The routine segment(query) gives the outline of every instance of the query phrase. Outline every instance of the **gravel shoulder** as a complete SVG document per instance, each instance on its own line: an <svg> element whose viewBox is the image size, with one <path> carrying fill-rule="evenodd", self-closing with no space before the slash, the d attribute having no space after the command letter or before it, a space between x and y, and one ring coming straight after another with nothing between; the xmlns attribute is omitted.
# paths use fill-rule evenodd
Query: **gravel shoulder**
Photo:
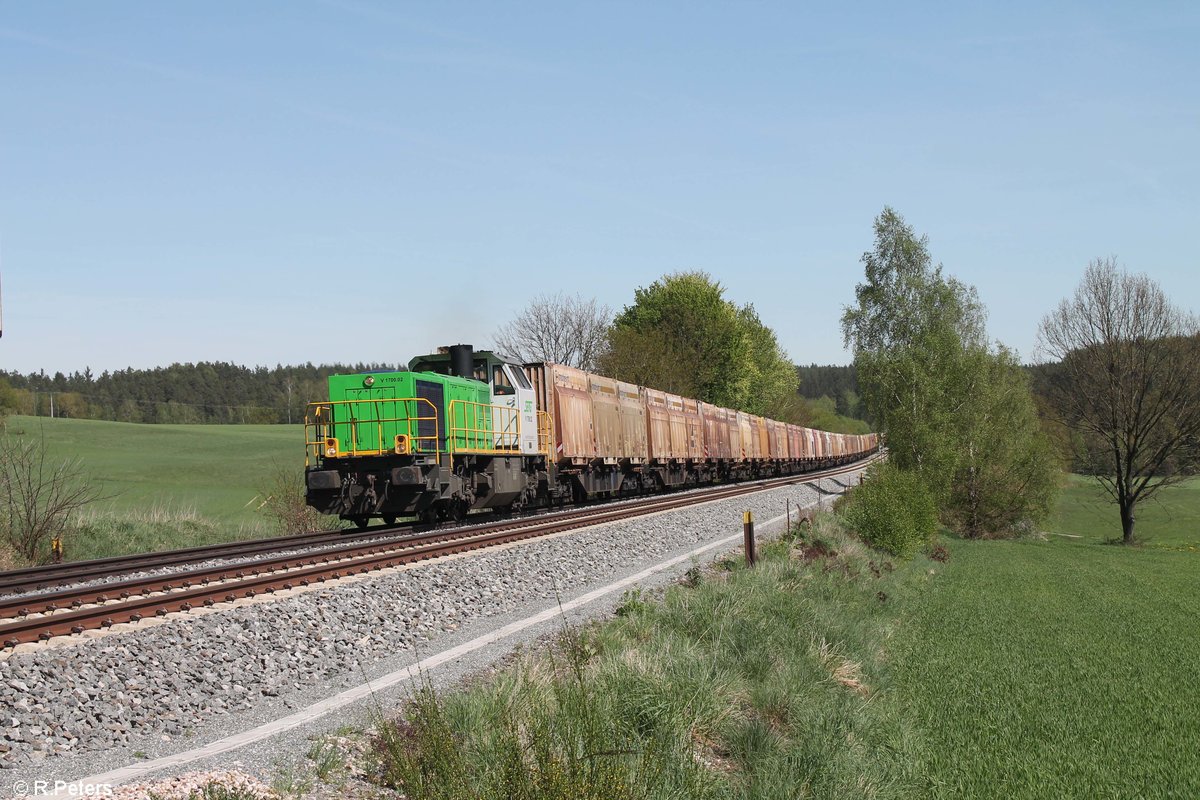
<svg viewBox="0 0 1200 800"><path fill-rule="evenodd" d="M820 481L821 492L802 484L571 533L323 587L272 602L251 604L201 616L180 615L153 627L119 633L65 647L15 655L0 664L0 746L0 793L19 780L74 780L193 749L278 718L492 631L740 531L742 511L750 509L761 522L782 515L786 505L809 506L859 480L856 475ZM307 750L309 739L347 725L365 727L375 711L394 708L411 694L412 684L406 681L302 726L210 759L176 764L153 775L236 766L264 778L294 768ZM618 591L469 653L423 675L436 688L450 687L562 626L610 614L622 597ZM686 561L638 583L648 589L674 581L692 565Z"/></svg>

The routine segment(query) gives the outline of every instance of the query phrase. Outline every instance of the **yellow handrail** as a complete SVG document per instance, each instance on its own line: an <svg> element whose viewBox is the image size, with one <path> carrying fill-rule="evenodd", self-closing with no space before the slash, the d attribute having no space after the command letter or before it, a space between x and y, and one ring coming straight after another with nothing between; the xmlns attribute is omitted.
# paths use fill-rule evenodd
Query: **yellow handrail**
<svg viewBox="0 0 1200 800"><path fill-rule="evenodd" d="M438 408L427 398L408 397L316 402L308 405L305 416L306 467L311 459L372 456L385 454L438 453ZM369 405L374 408L374 418L361 418L355 412ZM433 422L433 435L419 435L421 422ZM349 426L349 440L337 436L343 426ZM385 442L385 426L391 424L390 438ZM336 410L345 410L347 419L339 419ZM426 414L417 414L425 411L422 404L430 409ZM384 416L385 411L391 412L391 416ZM396 410L396 404L402 404L400 409ZM374 426L373 431L365 426Z"/></svg>
<svg viewBox="0 0 1200 800"><path fill-rule="evenodd" d="M519 429L519 412L514 408L471 401L453 400L448 407L449 426L447 447L450 452L461 452L487 454L520 454Z"/></svg>
<svg viewBox="0 0 1200 800"><path fill-rule="evenodd" d="M538 446L539 452L549 456L553 448L553 423L551 415L545 411L537 411L538 433Z"/></svg>

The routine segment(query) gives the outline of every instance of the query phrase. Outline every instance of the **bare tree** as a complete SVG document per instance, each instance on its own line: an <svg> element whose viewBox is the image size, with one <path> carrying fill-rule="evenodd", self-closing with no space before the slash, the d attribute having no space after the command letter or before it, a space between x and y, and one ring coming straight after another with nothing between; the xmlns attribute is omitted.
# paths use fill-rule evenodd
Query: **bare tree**
<svg viewBox="0 0 1200 800"><path fill-rule="evenodd" d="M1195 316L1172 305L1160 287L1144 274L1130 275L1109 258L1092 261L1074 295L1041 321L1038 350L1054 364L1043 369L1044 390L1056 415L1075 432L1073 440L1079 464L1096 477L1119 507L1124 543L1134 542L1135 506L1195 471L1200 457L1200 323Z"/></svg>
<svg viewBox="0 0 1200 800"><path fill-rule="evenodd" d="M546 361L590 370L595 368L596 360L604 347L613 316L610 308L597 304L596 299L585 299L579 295L567 296L561 293L538 296L514 319L500 328L494 335L494 346L497 351L523 362Z"/></svg>
<svg viewBox="0 0 1200 800"><path fill-rule="evenodd" d="M0 435L0 534L16 553L31 563L48 560L51 554L50 543L65 531L74 513L101 497L100 491L86 477L78 458L69 458L57 463L50 461L43 438L20 439L14 435Z"/></svg>

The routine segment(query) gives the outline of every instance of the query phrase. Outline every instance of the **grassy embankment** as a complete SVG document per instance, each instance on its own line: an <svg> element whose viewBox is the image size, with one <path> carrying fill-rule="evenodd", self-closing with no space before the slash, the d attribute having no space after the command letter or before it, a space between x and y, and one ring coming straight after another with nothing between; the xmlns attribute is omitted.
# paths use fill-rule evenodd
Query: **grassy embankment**
<svg viewBox="0 0 1200 800"><path fill-rule="evenodd" d="M660 602L628 597L619 620L568 635L551 654L530 655L492 681L437 698L424 693L408 711L408 722L384 726L386 783L408 786L413 797L1192 797L1200 795L1200 685L1194 680L1200 641L1194 634L1200 557L1196 550L1200 480L1144 509L1139 524L1153 546L1134 550L1104 544L1115 535L1115 514L1100 515L1085 484L1074 482L1051 520L1051 533L1045 540L975 542L948 538L946 564L921 557L893 569L826 521L799 546L770 545L759 568L747 571L738 564L667 592Z"/></svg>
<svg viewBox="0 0 1200 800"><path fill-rule="evenodd" d="M300 425L144 425L100 421L15 416L7 418L8 433L23 437L44 436L51 465L71 456L80 458L84 471L106 498L87 507L64 542L69 559L91 558L276 534L272 521L257 512L255 498L277 469L303 470L303 433Z"/></svg>

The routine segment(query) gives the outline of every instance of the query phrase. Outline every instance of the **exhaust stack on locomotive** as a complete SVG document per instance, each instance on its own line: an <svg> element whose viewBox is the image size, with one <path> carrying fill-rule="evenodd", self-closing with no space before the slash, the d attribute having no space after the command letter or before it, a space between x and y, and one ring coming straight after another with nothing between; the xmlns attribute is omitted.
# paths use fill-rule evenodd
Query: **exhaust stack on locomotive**
<svg viewBox="0 0 1200 800"><path fill-rule="evenodd" d="M448 347L450 359L450 374L458 377L473 378L473 346L468 344L458 344Z"/></svg>

